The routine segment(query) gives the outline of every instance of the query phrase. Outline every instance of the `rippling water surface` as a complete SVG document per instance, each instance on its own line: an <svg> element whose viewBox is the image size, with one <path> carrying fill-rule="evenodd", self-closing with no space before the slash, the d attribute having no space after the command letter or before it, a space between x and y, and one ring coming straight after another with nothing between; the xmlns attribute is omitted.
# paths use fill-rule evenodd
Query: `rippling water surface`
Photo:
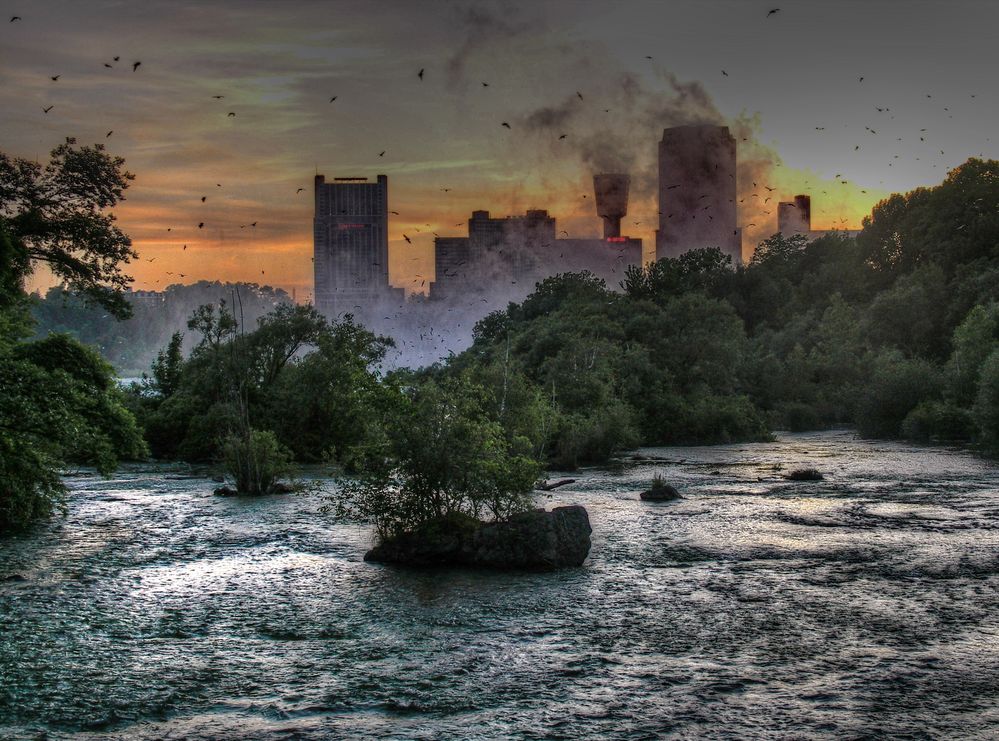
<svg viewBox="0 0 999 741"><path fill-rule="evenodd" d="M134 467L109 480L74 477L69 517L40 532L0 542L0 737L97 738L496 738L821 737L826 736L995 737L999 730L999 468L965 453L863 441L846 432L785 436L774 444L640 450L649 459L583 472L544 503L583 503L594 526L593 547L585 567L548 575L464 571L411 572L362 562L371 534L365 527L329 524L312 496L216 499L208 479L179 477L177 467ZM658 470L686 497L681 503L645 504L636 496ZM827 474L821 483L790 483L780 473L806 464Z"/></svg>

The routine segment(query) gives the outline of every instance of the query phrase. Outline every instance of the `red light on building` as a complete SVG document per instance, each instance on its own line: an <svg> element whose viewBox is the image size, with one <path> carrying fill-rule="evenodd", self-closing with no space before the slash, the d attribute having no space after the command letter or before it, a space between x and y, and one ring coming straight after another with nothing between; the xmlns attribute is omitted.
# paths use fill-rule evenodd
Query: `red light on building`
<svg viewBox="0 0 999 741"><path fill-rule="evenodd" d="M353 223L343 223L337 225L337 229L357 229L364 228L368 225L363 224Z"/></svg>
<svg viewBox="0 0 999 741"><path fill-rule="evenodd" d="M621 236L622 237L610 237L606 238L606 242L613 242L618 243L627 242L629 239L629 237L625 237Z"/></svg>

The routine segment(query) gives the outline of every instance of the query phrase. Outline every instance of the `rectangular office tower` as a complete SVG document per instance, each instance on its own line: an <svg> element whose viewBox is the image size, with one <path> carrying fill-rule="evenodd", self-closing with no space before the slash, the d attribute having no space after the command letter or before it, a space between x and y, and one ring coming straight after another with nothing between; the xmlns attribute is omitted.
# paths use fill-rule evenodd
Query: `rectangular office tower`
<svg viewBox="0 0 999 741"><path fill-rule="evenodd" d="M363 318L378 302L392 295L388 281L388 219L387 176L378 174L376 182L370 182L365 178L336 178L328 184L322 175L315 176L314 256L315 306L322 313L331 318L348 312Z"/></svg>
<svg viewBox="0 0 999 741"><path fill-rule="evenodd" d="M689 125L665 129L659 147L659 228L656 233L656 258L675 257L691 249L716 247L732 258L733 266L741 263L741 229L737 226L736 142L727 127L711 125Z"/></svg>

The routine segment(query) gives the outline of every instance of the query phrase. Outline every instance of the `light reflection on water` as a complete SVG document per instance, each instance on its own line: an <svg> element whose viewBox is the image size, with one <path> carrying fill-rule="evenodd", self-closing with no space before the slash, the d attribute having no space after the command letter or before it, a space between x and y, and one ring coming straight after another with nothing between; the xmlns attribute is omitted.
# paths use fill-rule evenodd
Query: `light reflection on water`
<svg viewBox="0 0 999 741"><path fill-rule="evenodd" d="M69 518L43 531L0 544L0 734L20 739L46 729L50 738L430 738L816 737L832 735L993 736L999 733L999 468L964 453L861 441L843 432L787 436L773 444L641 450L642 459L615 468L576 472L577 483L543 498L543 504L584 503L594 525L594 545L585 568L550 574L514 574L462 571L412 572L363 563L371 532L356 525L330 525L309 497L289 496L250 500L213 498L207 479L177 477L178 467L134 467L107 481L85 476L69 479L74 492ZM659 470L686 496L680 503L644 504L636 496ZM822 482L787 482L782 474L801 466L816 466L828 477Z"/></svg>

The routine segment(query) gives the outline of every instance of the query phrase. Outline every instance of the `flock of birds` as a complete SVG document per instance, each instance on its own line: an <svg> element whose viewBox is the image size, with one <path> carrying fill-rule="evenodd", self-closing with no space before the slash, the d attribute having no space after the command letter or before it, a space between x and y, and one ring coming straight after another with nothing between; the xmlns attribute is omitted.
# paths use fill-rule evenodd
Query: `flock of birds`
<svg viewBox="0 0 999 741"><path fill-rule="evenodd" d="M775 197L771 195L776 189L764 184L765 192L759 192L757 183L753 182L753 192L740 199L738 203L743 204L752 199L759 199L760 211L766 215L771 215L773 207L766 208ZM121 62L121 56L113 56L110 60L102 62L104 69L115 69ZM890 119L895 118L890 107L882 105L874 107L878 115L883 115ZM132 73L137 73L143 65L141 59L125 63L126 67L130 65ZM710 203L690 214L691 218L696 218L697 211L703 213L708 211L713 207ZM919 130L919 142L925 142L929 130L925 127ZM60 73L49 75L50 82L58 84L64 75ZM767 20L781 12L781 8L768 9L766 15ZM879 136L878 130L871 126L865 126L866 134L872 136ZM254 221L247 224L240 224L240 229L255 229L259 221ZM416 73L416 77L420 82L424 81L426 69L421 67ZM328 96L328 104L335 104L340 98L340 94ZM849 184L838 172L833 180L844 185ZM43 114L48 115L55 108L53 104L42 107ZM564 141L570 136L569 132L558 133L557 141ZM237 110L226 110L226 118L237 118ZM9 18L9 23L22 22L22 16L14 15ZM509 121L501 121L500 126L508 130L514 129ZM226 99L225 94L215 94L211 96L213 100L222 101ZM413 241L408 234L402 234L405 244L412 245ZM196 228L200 231L206 229L206 221L199 221ZM662 214L660 211L660 218L673 219L676 213ZM388 150L383 149L377 153L378 158L384 158ZM575 93L579 100L584 100L583 92L578 89ZM300 195L307 189L298 186L294 194ZM490 87L489 81L481 80L481 87L486 88ZM109 138L115 133L113 129L106 131L105 138ZM208 195L201 195L200 200L204 205L208 200ZM860 151L864 144L858 143L854 146L854 151ZM815 131L826 131L826 126L815 126ZM729 72L723 68L720 75L730 77ZM449 193L453 188L441 187L442 192ZM188 243L182 243L181 251L188 250ZM863 84L866 76L859 76L858 83ZM951 116L950 108L945 106L942 110ZM709 220L713 220L712 214L704 213ZM175 227L167 227L166 232L173 232ZM840 218L841 225L847 222L847 218ZM904 137L898 136L895 141L902 142ZM757 225L752 222L743 226L751 227ZM894 154L892 160L897 160L900 155ZM927 94L926 99L932 99L933 95ZM652 60L652 56L646 55L645 59ZM187 277L182 273L176 273L180 277ZM222 188L222 183L217 183L217 188ZM670 189L680 186L671 184ZM151 263L156 257L146 260ZM944 155L944 150L940 149L940 155ZM887 166L892 167L893 162L889 162ZM866 189L859 192L866 195ZM604 109L608 114L612 109ZM707 198L707 193L699 198ZM643 222L635 222L636 227ZM165 275L175 275L168 271ZM438 236L435 232L430 231L434 236ZM265 270L261 270L261 275L265 274ZM820 192L828 195L826 190ZM972 93L971 98L977 97ZM424 278L423 285L427 282ZM463 222L455 225L460 226Z"/></svg>

